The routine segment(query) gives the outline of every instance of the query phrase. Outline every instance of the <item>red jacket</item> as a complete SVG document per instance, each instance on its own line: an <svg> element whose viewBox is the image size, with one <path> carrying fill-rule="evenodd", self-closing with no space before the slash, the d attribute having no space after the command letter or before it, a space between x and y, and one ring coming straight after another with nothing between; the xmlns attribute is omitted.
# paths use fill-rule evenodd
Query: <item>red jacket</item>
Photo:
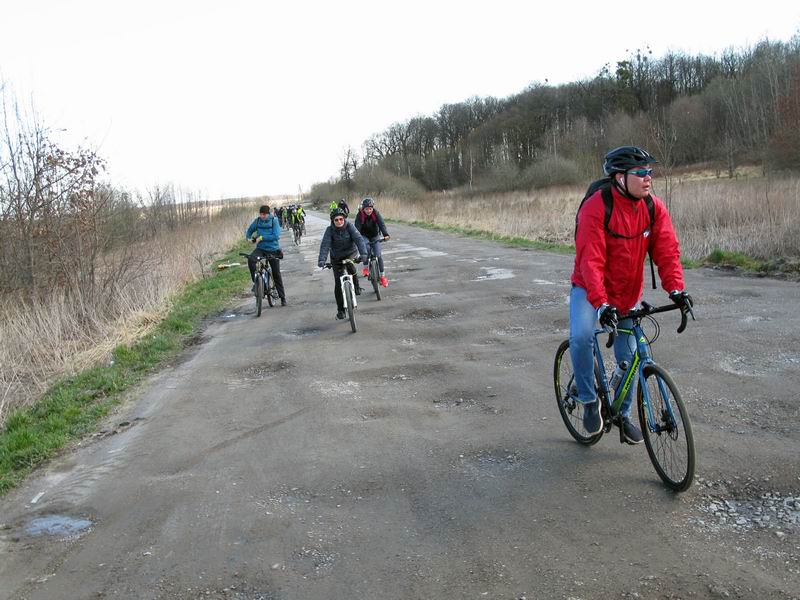
<svg viewBox="0 0 800 600"><path fill-rule="evenodd" d="M614 238L604 227L605 207L599 190L585 202L579 213L576 241L576 253L574 270L571 279L572 283L586 290L588 301L596 308L606 302L623 312L633 309L640 300L643 292L645 259L650 247L664 289L668 292L685 289L680 259L680 247L668 211L661 200L653 196L655 208L655 222L650 235L637 235L646 230L650 223L650 216L646 203L642 200L635 202L621 195L612 184L614 202L608 229L622 235L638 237L632 239Z"/></svg>

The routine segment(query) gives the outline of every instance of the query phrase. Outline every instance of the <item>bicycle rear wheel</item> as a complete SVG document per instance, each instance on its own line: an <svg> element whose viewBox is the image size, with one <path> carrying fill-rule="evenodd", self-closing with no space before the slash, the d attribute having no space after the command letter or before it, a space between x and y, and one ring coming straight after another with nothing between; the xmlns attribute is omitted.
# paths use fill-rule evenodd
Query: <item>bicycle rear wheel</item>
<svg viewBox="0 0 800 600"><path fill-rule="evenodd" d="M262 301L264 294L264 282L259 272L256 277L255 286L256 308L256 317L260 317L262 310Z"/></svg>
<svg viewBox="0 0 800 600"><path fill-rule="evenodd" d="M692 485L695 468L695 450L691 425L688 413L677 388L667 371L656 365L650 365L644 368L644 383L647 387L654 423L649 423L649 412L645 402L642 382L640 381L637 397L638 414L647 452L656 471L666 486L676 491L685 491Z"/></svg>
<svg viewBox="0 0 800 600"><path fill-rule="evenodd" d="M371 282L378 301L382 300L381 299L379 276L377 264L377 259L371 259L369 263L369 278Z"/></svg>
<svg viewBox="0 0 800 600"><path fill-rule="evenodd" d="M344 288L343 293L345 294L348 316L353 334L357 331L354 308L354 293L352 284L349 280L344 283Z"/></svg>
<svg viewBox="0 0 800 600"><path fill-rule="evenodd" d="M574 439L584 445L592 445L598 442L603 435L604 429L593 435L588 434L583 424L584 405L577 400L577 391L574 381L574 371L569 350L569 340L564 340L556 352L554 364L554 384L556 399L559 411L566 427ZM602 401L600 396L598 380L599 374L599 367L595 361L595 377L598 403Z"/></svg>

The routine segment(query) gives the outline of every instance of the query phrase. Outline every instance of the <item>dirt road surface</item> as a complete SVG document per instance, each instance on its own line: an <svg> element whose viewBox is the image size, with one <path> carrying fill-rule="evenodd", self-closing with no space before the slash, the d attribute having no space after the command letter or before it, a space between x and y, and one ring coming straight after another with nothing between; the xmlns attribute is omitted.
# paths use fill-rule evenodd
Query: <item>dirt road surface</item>
<svg viewBox="0 0 800 600"><path fill-rule="evenodd" d="M693 421L699 458L697 483L685 494L668 493L654 473L643 446L622 446L612 434L587 450L571 440L560 419L553 396L552 356L568 329L567 294L573 258L396 225L384 250L391 284L380 303L368 292L360 297L357 334L335 318L331 272L315 268L323 221L311 216L308 235L296 249L285 234L283 268L291 306L268 309L256 320L252 299L244 290L239 305L209 323L199 344L136 391L96 435L42 469L0 502L0 599L144 598L285 599L403 599L800 598L800 287L794 283L701 270L687 272L688 288L696 298L698 320L678 337L676 312L663 315L654 354L681 387ZM667 295L647 290L646 298L660 303Z"/></svg>

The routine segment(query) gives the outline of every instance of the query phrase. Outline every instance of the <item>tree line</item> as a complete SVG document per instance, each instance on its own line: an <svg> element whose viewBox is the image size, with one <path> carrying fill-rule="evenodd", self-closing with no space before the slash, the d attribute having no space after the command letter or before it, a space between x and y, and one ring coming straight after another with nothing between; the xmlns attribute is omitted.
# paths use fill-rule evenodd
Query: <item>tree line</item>
<svg viewBox="0 0 800 600"><path fill-rule="evenodd" d="M765 40L745 50L726 50L720 56L690 55L675 51L655 59L649 50L637 50L613 66L607 65L592 79L560 85L533 84L520 93L504 99L474 97L459 103L443 105L434 115L416 117L392 125L365 140L360 157L351 148L346 151L338 178L312 187L312 197L360 192L379 193L393 187L411 195L427 190L504 191L583 181L598 174L600 158L606 149L625 144L644 145L658 156L667 175L673 168L703 163L732 176L738 164L755 163L778 169L799 169L800 163L800 32L787 42Z"/></svg>

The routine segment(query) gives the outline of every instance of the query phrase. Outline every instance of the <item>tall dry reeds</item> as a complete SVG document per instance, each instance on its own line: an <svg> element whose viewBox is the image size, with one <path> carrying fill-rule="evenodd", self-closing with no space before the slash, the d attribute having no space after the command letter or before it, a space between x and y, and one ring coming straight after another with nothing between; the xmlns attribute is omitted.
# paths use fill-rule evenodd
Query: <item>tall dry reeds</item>
<svg viewBox="0 0 800 600"><path fill-rule="evenodd" d="M800 176L760 177L732 179L690 179L674 182L669 205L684 257L694 259L706 257L715 249L740 252L759 259L768 259L781 256L800 257ZM461 197L452 193L439 193L417 201L380 196L379 209L387 217L408 221L418 220L440 225L483 230L504 235L567 244L573 243L575 215L586 186L565 186L529 191L469 197ZM655 180L656 196L662 182Z"/></svg>
<svg viewBox="0 0 800 600"><path fill-rule="evenodd" d="M242 236L253 209L241 208L223 211L213 218L182 226L174 231L165 230L152 239L134 244L103 257L102 269L120 277L104 278L115 282L90 299L78 291L56 287L32 301L6 295L0 305L0 424L11 409L29 403L39 397L54 380L106 360L116 346L137 339L168 312L171 298L186 283L204 275L213 256L228 249Z"/></svg>

